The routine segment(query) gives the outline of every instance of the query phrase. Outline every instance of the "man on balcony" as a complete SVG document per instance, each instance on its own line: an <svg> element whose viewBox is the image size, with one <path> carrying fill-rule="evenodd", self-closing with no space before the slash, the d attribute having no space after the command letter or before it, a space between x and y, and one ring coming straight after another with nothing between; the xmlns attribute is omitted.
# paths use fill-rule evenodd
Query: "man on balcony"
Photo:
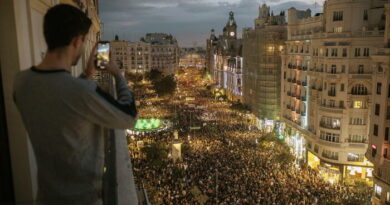
<svg viewBox="0 0 390 205"><path fill-rule="evenodd" d="M71 66L75 66L83 52L88 32L92 21L81 11L73 6L61 4L48 10L44 18L44 35L48 48L46 55L41 63L19 73L15 78L14 91L14 100L20 112L31 141L36 158L38 173L38 194L37 198L38 204L102 204L102 180L104 161L103 127L115 129L124 129L133 127L137 117L137 113L132 92L128 89L126 81L117 67L112 63L107 63L106 68L116 79L117 100L103 91L91 80L95 70L94 66L96 47L91 53L85 73L78 78L74 78L70 73Z"/></svg>

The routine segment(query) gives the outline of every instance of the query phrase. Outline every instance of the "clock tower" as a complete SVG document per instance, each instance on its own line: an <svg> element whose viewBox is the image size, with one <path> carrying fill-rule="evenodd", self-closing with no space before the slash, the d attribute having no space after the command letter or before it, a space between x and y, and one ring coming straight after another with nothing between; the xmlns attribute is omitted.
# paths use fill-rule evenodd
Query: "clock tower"
<svg viewBox="0 0 390 205"><path fill-rule="evenodd" d="M234 13L231 11L229 14L229 19L226 25L223 30L224 34L224 36L230 39L237 39L237 25L234 18Z"/></svg>

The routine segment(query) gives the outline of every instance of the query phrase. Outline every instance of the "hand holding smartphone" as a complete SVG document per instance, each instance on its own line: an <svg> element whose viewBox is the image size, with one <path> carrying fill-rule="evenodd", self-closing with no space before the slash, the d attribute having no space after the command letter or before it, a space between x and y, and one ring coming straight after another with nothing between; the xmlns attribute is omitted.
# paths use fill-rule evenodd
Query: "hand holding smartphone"
<svg viewBox="0 0 390 205"><path fill-rule="evenodd" d="M106 68L105 64L109 62L110 60L110 46L109 41L100 41L98 44L96 60L96 68L100 70L105 70Z"/></svg>

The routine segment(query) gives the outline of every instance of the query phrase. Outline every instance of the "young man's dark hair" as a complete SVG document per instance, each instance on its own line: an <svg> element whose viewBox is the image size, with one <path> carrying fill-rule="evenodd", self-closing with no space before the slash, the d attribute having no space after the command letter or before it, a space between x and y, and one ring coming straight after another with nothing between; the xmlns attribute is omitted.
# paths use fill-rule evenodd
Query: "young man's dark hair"
<svg viewBox="0 0 390 205"><path fill-rule="evenodd" d="M44 18L44 34L47 45L49 51L69 45L71 41L75 36L82 35L86 35L88 32L92 23L86 14L77 8L73 6L65 4L59 4L49 9Z"/></svg>
<svg viewBox="0 0 390 205"><path fill-rule="evenodd" d="M61 4L48 10L44 18L44 34L48 48L45 56L39 64L28 69L24 69L16 75L14 82L14 100L22 118L36 157L38 191L36 199L39 205L103 205L103 197L104 144L105 128L112 129L132 129L137 119L137 112L133 95L129 89L127 82L113 61L105 62L106 71L114 76L117 100L104 91L92 80L96 69L95 61L97 52L95 46L91 52L83 74L78 78L72 76L72 66L79 65L79 59L84 53L85 48L91 47L91 42L97 41L95 33L87 36L92 21L80 10L73 6ZM125 204L137 204L136 200ZM127 167L127 163L121 163L122 165Z"/></svg>

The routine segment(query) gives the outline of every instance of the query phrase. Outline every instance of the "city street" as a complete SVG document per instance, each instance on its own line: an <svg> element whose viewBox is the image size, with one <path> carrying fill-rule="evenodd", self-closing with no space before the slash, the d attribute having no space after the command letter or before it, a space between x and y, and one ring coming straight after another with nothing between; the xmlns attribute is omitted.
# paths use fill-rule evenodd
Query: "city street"
<svg viewBox="0 0 390 205"><path fill-rule="evenodd" d="M185 74L177 75L178 84L177 93L171 97L157 98L150 90L146 93L147 84L139 88L138 94L143 97L139 106L140 118L157 118L172 121L172 126L169 130L151 132L135 135L129 135L129 146L137 185L146 188L148 196L152 204L367 204L370 199L371 190L363 188L351 188L326 182L319 177L317 172L303 165L296 165L287 145L272 134L265 134L255 129L249 129L254 124L247 115L230 108L230 103L214 98L206 87L207 81L203 80L200 70L186 70ZM171 152L172 142L181 144L181 160L172 160L177 157ZM152 159L145 152L145 147L153 147L158 156ZM178 130L178 141L174 139L174 131Z"/></svg>

